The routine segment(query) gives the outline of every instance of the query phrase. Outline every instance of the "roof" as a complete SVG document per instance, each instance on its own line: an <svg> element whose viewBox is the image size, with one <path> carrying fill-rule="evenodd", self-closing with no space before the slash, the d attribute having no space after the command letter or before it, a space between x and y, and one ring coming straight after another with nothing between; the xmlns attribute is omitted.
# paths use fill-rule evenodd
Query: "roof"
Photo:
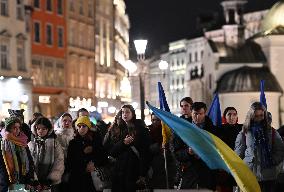
<svg viewBox="0 0 284 192"><path fill-rule="evenodd" d="M239 47L231 47L227 45L223 42L213 42L212 40L208 40L210 46L213 51L214 52L218 52L222 54L219 58L219 63L264 63L266 62L266 58L261 48L258 44L251 40L247 40L244 45L243 45ZM224 55L226 56L221 56Z"/></svg>
<svg viewBox="0 0 284 192"><path fill-rule="evenodd" d="M220 93L241 92L259 92L260 90L260 82L261 80L265 80L265 88L264 86L265 91L274 92L282 92L282 89L279 84L275 77L270 71L267 67L251 67L245 66L238 69L230 71L221 76L217 83L217 92Z"/></svg>
<svg viewBox="0 0 284 192"><path fill-rule="evenodd" d="M284 27L284 1L280 1L276 3L273 6L266 15L262 23L262 29L261 31L265 34L270 34L270 31L274 31L274 34L278 32L277 30L274 30L279 27ZM283 34L283 31L280 30L280 34Z"/></svg>

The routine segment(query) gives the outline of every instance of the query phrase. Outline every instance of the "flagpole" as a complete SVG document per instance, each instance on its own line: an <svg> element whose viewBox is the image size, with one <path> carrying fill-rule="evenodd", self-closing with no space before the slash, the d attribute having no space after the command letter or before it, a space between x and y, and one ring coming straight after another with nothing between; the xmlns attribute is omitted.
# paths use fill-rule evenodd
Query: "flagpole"
<svg viewBox="0 0 284 192"><path fill-rule="evenodd" d="M166 177L165 175L166 179L166 188L169 189L168 172L167 165L167 164L166 149L164 145L163 147L163 151L164 161L165 171Z"/></svg>

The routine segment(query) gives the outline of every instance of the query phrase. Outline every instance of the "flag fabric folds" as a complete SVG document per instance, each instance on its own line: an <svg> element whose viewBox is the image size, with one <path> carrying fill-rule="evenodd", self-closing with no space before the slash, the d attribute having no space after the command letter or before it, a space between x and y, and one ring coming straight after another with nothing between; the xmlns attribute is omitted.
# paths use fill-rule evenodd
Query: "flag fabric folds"
<svg viewBox="0 0 284 192"><path fill-rule="evenodd" d="M266 97L264 91L264 85L265 81L263 80L261 80L260 85L260 103L262 103L266 108L267 109Z"/></svg>
<svg viewBox="0 0 284 192"><path fill-rule="evenodd" d="M244 162L234 151L216 136L204 130L199 128L195 125L189 122L170 113L156 108L152 106L147 102L147 104L154 114L158 117L174 131L187 145L191 147L200 158L207 164L209 168L214 169L222 169L226 171L232 175L236 181L238 185L243 192L260 192L260 188L255 176Z"/></svg>
<svg viewBox="0 0 284 192"><path fill-rule="evenodd" d="M208 115L209 117L212 121L214 125L214 126L221 127L222 125L222 117L221 112L219 99L218 94L217 92L214 96L212 103L208 112Z"/></svg>
<svg viewBox="0 0 284 192"><path fill-rule="evenodd" d="M160 109L161 109L165 111L170 112L170 111L165 95L164 90L162 86L161 82L158 82L158 89L159 95ZM172 136L172 133L169 127L163 122L162 123L162 139L163 137L162 143L163 145L167 144Z"/></svg>

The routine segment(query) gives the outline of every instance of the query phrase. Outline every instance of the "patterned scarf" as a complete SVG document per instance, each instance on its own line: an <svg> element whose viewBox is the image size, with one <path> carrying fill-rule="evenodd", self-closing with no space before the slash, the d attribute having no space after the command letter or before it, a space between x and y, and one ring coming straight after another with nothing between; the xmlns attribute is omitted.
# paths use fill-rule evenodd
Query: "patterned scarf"
<svg viewBox="0 0 284 192"><path fill-rule="evenodd" d="M261 166L261 168L271 168L272 166L272 160L271 149L268 143L268 139L264 133L263 127L262 125L258 123L254 123L251 128L254 140L254 148L255 150L259 150L260 154Z"/></svg>
<svg viewBox="0 0 284 192"><path fill-rule="evenodd" d="M27 145L27 136L20 132L19 136L17 136L17 137L3 129L1 133L3 139L1 139L1 148L2 154L6 168L7 172L8 172L9 180L12 183L18 183L21 175L25 176L29 171L30 167L29 166L29 161L26 149Z"/></svg>

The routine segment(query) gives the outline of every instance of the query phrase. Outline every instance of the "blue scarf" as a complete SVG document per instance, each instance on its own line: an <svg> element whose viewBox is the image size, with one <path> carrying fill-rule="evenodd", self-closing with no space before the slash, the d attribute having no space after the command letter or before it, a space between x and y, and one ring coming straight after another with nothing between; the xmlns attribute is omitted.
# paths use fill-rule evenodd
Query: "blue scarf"
<svg viewBox="0 0 284 192"><path fill-rule="evenodd" d="M263 125L259 123L253 123L251 128L254 140L254 148L255 150L259 150L260 152L261 168L271 168L272 166L272 160L271 149L268 143L268 137L264 134Z"/></svg>

